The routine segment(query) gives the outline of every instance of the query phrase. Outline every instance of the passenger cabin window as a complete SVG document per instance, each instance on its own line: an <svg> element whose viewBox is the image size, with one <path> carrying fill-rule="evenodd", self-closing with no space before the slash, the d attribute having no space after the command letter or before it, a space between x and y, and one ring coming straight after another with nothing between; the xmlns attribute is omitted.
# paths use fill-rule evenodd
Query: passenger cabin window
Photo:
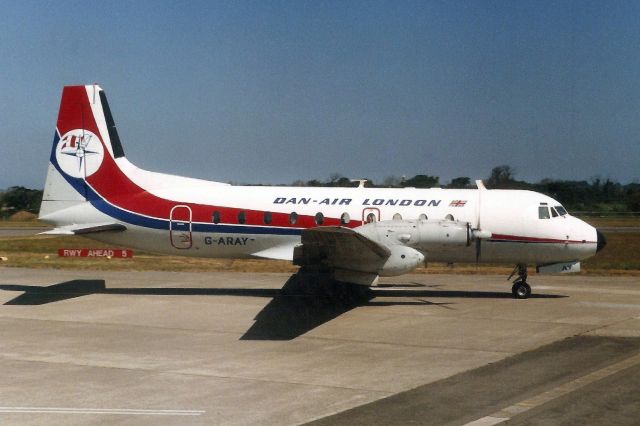
<svg viewBox="0 0 640 426"><path fill-rule="evenodd" d="M346 225L349 224L350 220L350 217L348 213L346 212L344 212L341 216L341 223L342 225Z"/></svg>
<svg viewBox="0 0 640 426"><path fill-rule="evenodd" d="M246 220L246 214L244 211L240 211L237 216L237 220L239 224L245 224Z"/></svg>
<svg viewBox="0 0 640 426"><path fill-rule="evenodd" d="M560 215L563 216L567 215L568 214L565 208L561 206L555 206L555 208Z"/></svg>
<svg viewBox="0 0 640 426"><path fill-rule="evenodd" d="M212 222L216 224L218 224L220 221L220 212L218 211L214 211L212 214Z"/></svg>
<svg viewBox="0 0 640 426"><path fill-rule="evenodd" d="M315 222L317 225L321 225L323 223L324 219L323 213L319 212L315 215Z"/></svg>
<svg viewBox="0 0 640 426"><path fill-rule="evenodd" d="M272 223L272 213L267 211L265 212L264 213L263 220L266 225L267 223L267 225Z"/></svg>
<svg viewBox="0 0 640 426"><path fill-rule="evenodd" d="M453 221L455 220L453 215L449 214L448 213L445 217L446 220Z"/></svg>
<svg viewBox="0 0 640 426"><path fill-rule="evenodd" d="M539 206L539 219L548 219L550 218L548 206Z"/></svg>
<svg viewBox="0 0 640 426"><path fill-rule="evenodd" d="M423 213L419 215L418 219L421 220L426 220L424 221L428 220L428 216L425 214Z"/></svg>
<svg viewBox="0 0 640 426"><path fill-rule="evenodd" d="M402 215L399 213L395 213L393 216L393 220L396 221L401 221L402 219Z"/></svg>
<svg viewBox="0 0 640 426"><path fill-rule="evenodd" d="M291 212L289 216L289 220L290 224L296 224L298 219L298 214L294 212Z"/></svg>

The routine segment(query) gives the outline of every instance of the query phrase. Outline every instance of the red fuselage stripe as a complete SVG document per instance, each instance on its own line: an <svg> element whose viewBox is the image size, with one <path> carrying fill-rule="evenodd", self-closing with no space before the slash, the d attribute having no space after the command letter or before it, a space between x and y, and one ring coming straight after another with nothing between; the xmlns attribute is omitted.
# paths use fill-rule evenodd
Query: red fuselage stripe
<svg viewBox="0 0 640 426"><path fill-rule="evenodd" d="M532 243L551 243L558 244L556 243L569 244L596 244L596 241L578 240L566 240L558 239L542 238L522 236L509 235L499 234L493 234L489 241L498 242L509 242Z"/></svg>

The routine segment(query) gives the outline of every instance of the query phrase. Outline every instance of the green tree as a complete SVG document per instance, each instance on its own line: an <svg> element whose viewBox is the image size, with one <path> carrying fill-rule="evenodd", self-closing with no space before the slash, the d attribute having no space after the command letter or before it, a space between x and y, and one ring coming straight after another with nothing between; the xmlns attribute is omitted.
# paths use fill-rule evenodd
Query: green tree
<svg viewBox="0 0 640 426"><path fill-rule="evenodd" d="M458 178L453 178L448 186L448 188L460 189L469 188L471 185L471 181L469 177L456 177Z"/></svg>
<svg viewBox="0 0 640 426"><path fill-rule="evenodd" d="M6 190L0 199L0 203L9 214L18 211L25 210L36 214L39 210L43 194L42 190L29 189L21 186L14 186Z"/></svg>
<svg viewBox="0 0 640 426"><path fill-rule="evenodd" d="M628 190L628 194L626 197L626 203L628 211L636 212L640 212L640 187L634 188L630 185L628 186L632 187Z"/></svg>
<svg viewBox="0 0 640 426"><path fill-rule="evenodd" d="M508 165L501 165L493 168L489 177L487 180L487 186L494 188L506 188L511 186L515 181L515 169Z"/></svg>
<svg viewBox="0 0 640 426"><path fill-rule="evenodd" d="M345 177L340 177L339 179L334 182L333 181L333 186L342 187L352 187L355 185L354 184L349 178Z"/></svg>
<svg viewBox="0 0 640 426"><path fill-rule="evenodd" d="M439 177L437 176L421 175L417 175L413 177L404 181L403 186L405 187L426 188L439 187Z"/></svg>
<svg viewBox="0 0 640 426"><path fill-rule="evenodd" d="M384 178L382 186L385 187L400 187L402 183L403 182L401 178L400 178L396 176L392 175L385 178Z"/></svg>

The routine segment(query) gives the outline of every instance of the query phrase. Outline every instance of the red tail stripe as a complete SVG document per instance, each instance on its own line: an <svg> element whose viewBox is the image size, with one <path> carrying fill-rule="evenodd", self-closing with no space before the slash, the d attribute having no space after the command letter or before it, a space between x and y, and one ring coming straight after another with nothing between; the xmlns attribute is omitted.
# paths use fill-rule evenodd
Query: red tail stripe
<svg viewBox="0 0 640 426"><path fill-rule="evenodd" d="M263 213L259 211L206 205L169 200L158 197L148 192L131 181L120 169L113 158L109 155L105 155L99 170L86 179L97 193L113 205L132 212L156 218L169 219L171 209L177 204L184 204L191 208L194 222L211 222L213 210L221 212L222 222L227 223L237 223L237 216L240 211L246 211L246 223L252 225L263 225ZM92 132L98 136L107 154L108 150L104 142L105 136L100 133L91 109L87 92L85 86L69 86L64 88L58 117L57 128L61 135L73 129L83 128ZM296 224L289 224L289 215L285 213L273 213L271 226L308 228L316 225L313 216L299 216ZM340 225L340 219L326 218L324 225ZM359 223L354 221L351 225L355 226Z"/></svg>

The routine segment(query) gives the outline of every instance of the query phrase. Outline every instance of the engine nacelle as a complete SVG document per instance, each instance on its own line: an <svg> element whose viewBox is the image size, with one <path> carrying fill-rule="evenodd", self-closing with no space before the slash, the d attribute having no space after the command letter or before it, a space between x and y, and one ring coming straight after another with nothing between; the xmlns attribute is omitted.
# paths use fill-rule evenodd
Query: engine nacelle
<svg viewBox="0 0 640 426"><path fill-rule="evenodd" d="M445 245L466 246L470 245L472 236L470 227L466 222L462 223L445 220L440 222L418 221L418 237L417 246L421 248L427 248L432 246Z"/></svg>
<svg viewBox="0 0 640 426"><path fill-rule="evenodd" d="M417 267L423 265L425 259L423 254L413 248L401 245L395 245L389 247L391 255L384 264L379 271L379 276L396 276L405 274L413 270Z"/></svg>
<svg viewBox="0 0 640 426"><path fill-rule="evenodd" d="M354 229L358 232L372 239L388 246L400 244L421 250L426 250L441 246L468 246L475 237L474 232L466 222L456 222L447 220L439 221L407 220L393 221L382 221L366 224Z"/></svg>

